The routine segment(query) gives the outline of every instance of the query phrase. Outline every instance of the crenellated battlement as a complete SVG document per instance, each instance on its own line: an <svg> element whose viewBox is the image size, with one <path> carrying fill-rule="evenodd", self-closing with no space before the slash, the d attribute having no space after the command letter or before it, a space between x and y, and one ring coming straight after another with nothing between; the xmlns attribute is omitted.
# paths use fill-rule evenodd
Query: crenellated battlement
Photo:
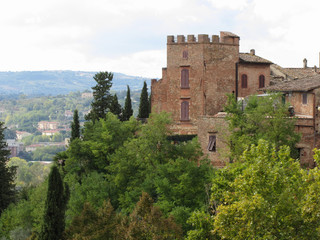
<svg viewBox="0 0 320 240"><path fill-rule="evenodd" d="M167 44L179 44L194 43L198 43L202 44L205 43L222 44L226 44L239 45L239 41L240 37L230 32L226 32L222 31L221 33L220 31L220 36L216 35L212 35L211 38L206 34L199 34L197 38L193 35L187 35L187 38L183 35L177 35L177 37L173 36L174 35L167 36Z"/></svg>

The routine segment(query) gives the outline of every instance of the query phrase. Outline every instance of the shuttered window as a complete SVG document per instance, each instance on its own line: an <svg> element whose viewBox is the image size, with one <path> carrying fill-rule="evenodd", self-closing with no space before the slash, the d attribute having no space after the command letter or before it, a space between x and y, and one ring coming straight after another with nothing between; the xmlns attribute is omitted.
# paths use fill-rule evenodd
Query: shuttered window
<svg viewBox="0 0 320 240"><path fill-rule="evenodd" d="M259 88L261 88L265 87L265 76L264 75L260 75L259 78Z"/></svg>
<svg viewBox="0 0 320 240"><path fill-rule="evenodd" d="M209 135L209 139L208 148L207 146L208 151L211 151L215 152L216 150L216 137L215 135L211 135L210 137Z"/></svg>
<svg viewBox="0 0 320 240"><path fill-rule="evenodd" d="M187 69L182 69L181 72L181 88L189 88L189 70Z"/></svg>
<svg viewBox="0 0 320 240"><path fill-rule="evenodd" d="M302 98L302 102L303 104L307 104L308 103L307 94L308 93L303 93Z"/></svg>
<svg viewBox="0 0 320 240"><path fill-rule="evenodd" d="M189 120L189 102L187 101L183 101L181 104L181 120Z"/></svg>
<svg viewBox="0 0 320 240"><path fill-rule="evenodd" d="M243 88L247 88L247 75L246 74L242 74L241 79L241 87Z"/></svg>

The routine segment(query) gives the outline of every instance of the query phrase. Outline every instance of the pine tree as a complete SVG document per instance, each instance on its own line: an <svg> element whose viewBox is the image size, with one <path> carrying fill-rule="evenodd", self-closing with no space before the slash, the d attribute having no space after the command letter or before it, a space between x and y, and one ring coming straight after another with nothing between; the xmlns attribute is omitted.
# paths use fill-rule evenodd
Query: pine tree
<svg viewBox="0 0 320 240"><path fill-rule="evenodd" d="M127 94L125 102L124 110L123 111L122 120L124 121L128 121L133 114L131 99L130 93L130 89L128 85L127 86Z"/></svg>
<svg viewBox="0 0 320 240"><path fill-rule="evenodd" d="M139 111L138 118L148 118L149 116L149 102L148 98L147 85L145 81L141 92L140 100Z"/></svg>
<svg viewBox="0 0 320 240"><path fill-rule="evenodd" d="M121 118L122 112L122 108L118 101L117 95L115 94L112 99L111 105L109 111L110 109L110 112L117 116L118 116L119 120Z"/></svg>
<svg viewBox="0 0 320 240"><path fill-rule="evenodd" d="M10 203L14 201L15 197L15 187L14 180L16 171L16 167L8 167L6 164L9 159L10 152L7 148L7 145L4 138L4 132L5 128L3 122L0 122L0 214L7 208Z"/></svg>
<svg viewBox="0 0 320 240"><path fill-rule="evenodd" d="M70 142L77 138L80 138L80 127L78 111L77 109L75 110L74 111L73 118L73 122L71 124L71 135Z"/></svg>
<svg viewBox="0 0 320 240"><path fill-rule="evenodd" d="M93 79L97 82L96 86L92 87L93 91L93 96L94 98L92 103L91 104L91 112L87 115L85 117L86 120L90 120L94 122L100 119L101 118L105 118L105 116L107 112L110 107L113 96L110 93L110 89L112 85L113 74L112 73L104 72L100 72L94 75Z"/></svg>
<svg viewBox="0 0 320 240"><path fill-rule="evenodd" d="M69 191L67 187L64 188L63 182L58 169L55 165L51 170L48 181L48 189L47 196L45 204L45 210L43 222L41 230L39 237L39 240L58 240L62 239L65 226L65 212L66 206L68 199Z"/></svg>

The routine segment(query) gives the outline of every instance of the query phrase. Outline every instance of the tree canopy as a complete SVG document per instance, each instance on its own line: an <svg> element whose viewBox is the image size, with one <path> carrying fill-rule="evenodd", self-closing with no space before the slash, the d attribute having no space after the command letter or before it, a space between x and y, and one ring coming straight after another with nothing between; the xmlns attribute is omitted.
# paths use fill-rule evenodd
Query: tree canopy
<svg viewBox="0 0 320 240"><path fill-rule="evenodd" d="M138 118L148 118L149 114L149 100L148 96L147 85L145 81L141 92L140 101L139 109Z"/></svg>
<svg viewBox="0 0 320 240"><path fill-rule="evenodd" d="M231 159L237 159L247 147L258 143L259 139L263 139L275 144L278 148L285 145L290 147L292 155L296 157L297 151L295 147L296 143L300 140L300 135L295 130L295 119L289 116L288 105L283 103L281 94L269 94L264 97L251 96L242 101L236 101L233 95L229 95L225 110L228 114L226 118L229 124L229 130L230 134L228 140L230 148Z"/></svg>
<svg viewBox="0 0 320 240"><path fill-rule="evenodd" d="M127 94L124 107L122 116L122 120L124 121L128 121L133 114L133 112L131 100L130 89L128 85L127 87Z"/></svg>
<svg viewBox="0 0 320 240"><path fill-rule="evenodd" d="M73 118L73 122L71 124L71 136L70 141L72 141L77 138L80 138L80 125L78 112L77 108L75 111L74 109Z"/></svg>
<svg viewBox="0 0 320 240"><path fill-rule="evenodd" d="M65 214L66 206L68 199L68 188L65 188L58 169L56 166L53 166L49 175L47 196L45 204L44 219L42 225L41 231L39 235L39 240L58 240L62 239L65 226Z"/></svg>
<svg viewBox="0 0 320 240"><path fill-rule="evenodd" d="M106 113L108 112L112 101L112 96L110 93L110 89L112 85L113 73L109 72L100 72L96 74L95 73L94 79L97 83L93 88L92 86L93 92L93 96L94 98L91 104L91 109L90 113L86 116L86 120L90 120L94 122L100 119L101 118L105 118Z"/></svg>

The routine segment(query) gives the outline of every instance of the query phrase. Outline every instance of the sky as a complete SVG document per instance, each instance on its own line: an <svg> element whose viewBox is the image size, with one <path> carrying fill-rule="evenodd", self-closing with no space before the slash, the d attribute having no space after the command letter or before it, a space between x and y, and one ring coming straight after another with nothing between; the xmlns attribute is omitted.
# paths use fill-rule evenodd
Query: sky
<svg viewBox="0 0 320 240"><path fill-rule="evenodd" d="M130 75L152 78L161 78L161 69L166 66L166 43L167 35L180 35L197 34L219 35L219 31L230 31L240 36L240 52L247 52L254 48L257 55L267 59L283 67L302 67L303 58L307 58L309 66L319 65L320 39L320 33L318 29L320 0L165 0L157 1L151 0L12 0L0 2L0 71L74 70L79 71L105 71L118 72Z"/></svg>

